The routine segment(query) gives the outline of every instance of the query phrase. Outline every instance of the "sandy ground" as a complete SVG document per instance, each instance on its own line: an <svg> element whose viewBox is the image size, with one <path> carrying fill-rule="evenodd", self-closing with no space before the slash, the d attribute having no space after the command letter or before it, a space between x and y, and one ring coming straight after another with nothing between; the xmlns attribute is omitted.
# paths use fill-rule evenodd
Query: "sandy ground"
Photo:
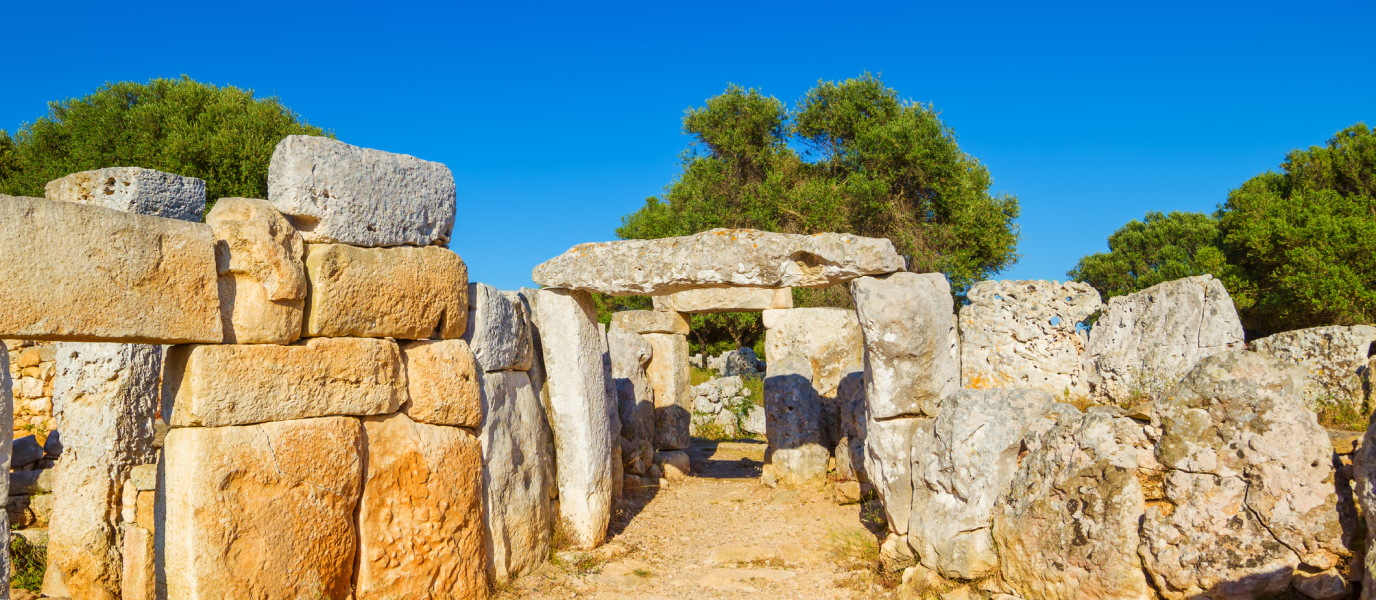
<svg viewBox="0 0 1376 600"><path fill-rule="evenodd" d="M758 482L765 444L759 443L695 441L689 451L695 475L666 489L642 490L627 495L613 518L608 543L589 553L559 552L556 560L535 573L518 580L496 596L502 599L688 599L723 598L838 599L891 597L892 593L875 583L856 547L878 543L861 521L861 504L841 505L831 489L801 491L771 489Z"/></svg>

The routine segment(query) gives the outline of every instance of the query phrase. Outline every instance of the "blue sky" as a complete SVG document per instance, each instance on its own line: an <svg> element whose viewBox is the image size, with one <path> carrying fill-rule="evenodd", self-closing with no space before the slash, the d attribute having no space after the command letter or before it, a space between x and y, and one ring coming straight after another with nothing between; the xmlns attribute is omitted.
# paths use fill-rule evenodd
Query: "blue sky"
<svg viewBox="0 0 1376 600"><path fill-rule="evenodd" d="M1058 279L1085 253L1106 250L1106 235L1149 210L1212 211L1242 180L1278 165L1286 151L1319 143L1357 120L1376 124L1376 51L1369 40L1376 4L1364 3L1067 3L783 3L695 2L578 6L526 3L122 3L118 9L79 1L55 7L38 3L7 6L6 65L0 76L0 127L11 131L45 113L46 101L82 95L109 81L179 76L275 95L313 123L333 130L343 141L444 162L455 172L460 213L451 246L469 265L471 278L508 289L529 284L530 268L580 242L610 240L621 218L671 182L688 139L679 132L682 113L735 82L792 103L818 81L876 72L905 98L935 105L967 151L989 166L996 191L1016 194L1022 202L1020 262L998 277Z"/></svg>

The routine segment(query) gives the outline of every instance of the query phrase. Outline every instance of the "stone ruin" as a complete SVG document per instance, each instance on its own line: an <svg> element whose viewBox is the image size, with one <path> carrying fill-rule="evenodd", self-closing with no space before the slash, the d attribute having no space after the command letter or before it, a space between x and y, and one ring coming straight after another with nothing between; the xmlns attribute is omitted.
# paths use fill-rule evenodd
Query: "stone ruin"
<svg viewBox="0 0 1376 600"><path fill-rule="evenodd" d="M207 215L202 182L133 167L79 173L49 184L46 199L0 196L0 336L21 341L0 356L0 414L57 431L51 450L30 441L1 448L10 498L49 496L47 593L76 599L321 598L486 598L490 586L530 572L547 559L556 533L582 549L602 544L617 498L631 488L667 484L692 472L685 453L698 394L688 385L687 314L761 310L767 331L763 430L769 443L763 482L788 487L847 480L875 493L886 531L880 558L914 587L933 580L977 582L983 594L1026 598L1260 598L1288 594L1325 600L1372 592L1361 518L1376 506L1376 459L1363 437L1325 432L1313 412L1334 405L1368 408L1375 327L1335 327L1278 334L1243 347L1241 326L1223 285L1207 276L1177 280L1107 302L1085 284L1032 281L979 282L958 312L943 275L910 273L889 241L841 234L795 235L720 229L682 238L582 244L534 269L542 289L502 291L468 280L465 262L446 248L457 216L453 177L441 164L297 135L278 144L270 168L268 200L221 198ZM793 308L788 288L848 284L856 309ZM654 295L656 310L619 312L601 328L590 293ZM31 381L51 382L50 396L36 395ZM33 402L51 397L51 417Z"/></svg>

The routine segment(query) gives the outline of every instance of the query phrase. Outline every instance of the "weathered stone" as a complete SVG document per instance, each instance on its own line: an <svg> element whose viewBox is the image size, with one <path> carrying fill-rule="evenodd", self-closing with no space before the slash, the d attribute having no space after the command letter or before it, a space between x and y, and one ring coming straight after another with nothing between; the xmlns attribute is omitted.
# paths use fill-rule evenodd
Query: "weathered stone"
<svg viewBox="0 0 1376 600"><path fill-rule="evenodd" d="M648 370L653 352L651 344L640 335L625 330L614 320L608 331L609 352L612 364L612 375L616 389L621 425L620 436L628 440L653 443L655 431L655 416L654 391L648 375ZM627 458L623 447L623 460Z"/></svg>
<svg viewBox="0 0 1376 600"><path fill-rule="evenodd" d="M322 137L292 135L283 139L275 148L269 165L268 184L269 199L302 232L307 242L340 243L372 247L441 244L448 243L455 220L456 208L455 184L451 171L443 164L404 155L363 148Z"/></svg>
<svg viewBox="0 0 1376 600"><path fill-rule="evenodd" d="M1328 434L1333 444L1334 452L1340 455L1345 455L1352 454L1363 444L1364 436L1363 432L1328 430Z"/></svg>
<svg viewBox="0 0 1376 600"><path fill-rule="evenodd" d="M1347 327L1339 326L1311 328L1285 332L1252 341L1248 346L1252 351L1279 359L1287 365L1299 367L1305 376L1303 390L1306 406L1315 411L1340 405L1358 414L1370 413L1369 391L1364 390L1363 378L1371 376L1366 372L1369 357L1376 348L1376 327L1365 325Z"/></svg>
<svg viewBox="0 0 1376 600"><path fill-rule="evenodd" d="M634 310L614 312L612 316L612 324L622 329L636 334L657 333L685 335L689 333L689 324L686 318L682 314L675 312Z"/></svg>
<svg viewBox="0 0 1376 600"><path fill-rule="evenodd" d="M264 343L286 344L296 340L301 334L304 302L307 288L303 259L304 250L301 236L273 206L265 200L238 198L219 199L205 219L214 234L221 321L226 343L237 344Z"/></svg>
<svg viewBox="0 0 1376 600"><path fill-rule="evenodd" d="M652 298L654 310L687 313L758 312L773 309L793 309L792 289L786 288L777 289L759 288L708 288L690 290Z"/></svg>
<svg viewBox="0 0 1376 600"><path fill-rule="evenodd" d="M305 263L310 289L306 304L303 337L390 337L398 339L458 339L464 335L467 318L467 267L457 254L440 247L362 248L336 244L306 244Z"/></svg>
<svg viewBox="0 0 1376 600"><path fill-rule="evenodd" d="M44 190L46 199L99 206L124 212L201 223L206 211L205 181L199 179L138 167L112 167L74 173L47 183Z"/></svg>
<svg viewBox="0 0 1376 600"><path fill-rule="evenodd" d="M885 519L891 532L901 535L907 534L912 506L913 480L912 441L918 436L930 436L936 419L903 417L877 421L867 410L864 452L864 468L868 479L882 503Z"/></svg>
<svg viewBox="0 0 1376 600"><path fill-rule="evenodd" d="M606 407L609 426L607 431L608 441L612 456L611 493L610 507L616 507L623 495L623 479L625 472L621 454L620 434L621 428L619 399L613 374L606 324L598 323L599 338L603 367L603 376L607 401Z"/></svg>
<svg viewBox="0 0 1376 600"><path fill-rule="evenodd" d="M357 418L327 417L236 427L176 428L169 433L163 453L164 493L158 498L165 525L159 531L159 588L165 586L167 598L192 600L230 598L291 599L306 597L342 598L350 595L357 540L354 518L363 480L362 427Z"/></svg>
<svg viewBox="0 0 1376 600"><path fill-rule="evenodd" d="M691 441L689 435L692 406L692 398L689 367L687 363L688 342L685 335L651 333L642 336L652 346L652 356L646 373L653 389L653 398L655 405L654 447L663 450L686 449Z"/></svg>
<svg viewBox="0 0 1376 600"><path fill-rule="evenodd" d="M12 443L11 460L11 464L12 468L18 468L27 466L43 458L44 452L42 446L38 444L35 436L31 435L13 439Z"/></svg>
<svg viewBox="0 0 1376 600"><path fill-rule="evenodd" d="M54 392L54 415L63 434L64 454L54 473L54 493L48 552L50 567L58 572L72 598L118 600L120 593L119 579L122 568L117 523L122 485L133 467L155 461L152 439L163 350L157 346L122 344L64 343L58 347L56 384Z"/></svg>
<svg viewBox="0 0 1376 600"><path fill-rule="evenodd" d="M358 545L355 592L361 598L419 598L472 599L486 598L488 584L484 567L485 535L482 517L482 457L478 440L467 429L417 423L402 414L363 418L363 443L366 467L358 515Z"/></svg>
<svg viewBox="0 0 1376 600"><path fill-rule="evenodd" d="M586 291L539 290L535 307L542 344L549 389L550 420L556 447L560 526L566 528L575 547L589 549L602 543L610 518L612 486L613 452L610 446L614 433L609 419L616 402L609 395L603 361L604 345L597 327L596 310L591 297Z"/></svg>
<svg viewBox="0 0 1376 600"><path fill-rule="evenodd" d="M765 311L763 321L766 328L765 354L772 363L789 356L799 356L809 361L814 379L813 384L819 395L835 398L841 380L852 373L863 373L864 341L855 311L837 308L802 308L797 309Z"/></svg>
<svg viewBox="0 0 1376 600"><path fill-rule="evenodd" d="M697 288L748 287L776 288L789 287L825 287L866 275L903 271L905 263L888 239L829 233L810 235L770 233L746 229L715 229L690 236L647 240L632 240L581 244L535 268L531 277L539 284L551 287L596 291L613 295L663 295Z"/></svg>
<svg viewBox="0 0 1376 600"><path fill-rule="evenodd" d="M0 341L0 427L7 427L12 431L14 411L8 348ZM10 554L10 536L11 522L7 498L6 510L0 513L0 544L3 544L3 551L0 551L0 590L9 591L12 566ZM9 495L13 495L10 477L12 442L11 436L0 436L0 456L0 488L9 491Z"/></svg>
<svg viewBox="0 0 1376 600"><path fill-rule="evenodd" d="M491 582L504 582L534 570L548 558L554 525L551 502L555 489L554 442L544 408L536 396L526 371L499 371L481 374L482 386L483 425L479 437L483 453L484 520L487 528L486 568Z"/></svg>
<svg viewBox="0 0 1376 600"><path fill-rule="evenodd" d="M949 284L943 274L898 273L884 278L865 277L852 282L851 289L865 346L865 375L866 395L872 419L882 420L900 416L935 416L940 400L960 387L959 349Z"/></svg>
<svg viewBox="0 0 1376 600"><path fill-rule="evenodd" d="M908 542L917 552L924 566L936 570L948 578L970 580L981 578L995 571L999 563L991 531L995 501L1007 491L1016 469L1024 435L1034 419L1040 419L1045 406L1053 400L1047 392L1040 390L980 390L962 389L943 399L933 427L920 429L912 440L913 489L907 534Z"/></svg>
<svg viewBox="0 0 1376 600"><path fill-rule="evenodd" d="M1166 469L1164 492L1169 504L1148 506L1141 528L1143 565L1159 591L1170 600L1203 594L1254 595L1284 591L1300 564L1322 571L1334 567L1351 555L1339 521L1331 441L1302 400L1302 374L1275 360L1242 349L1204 358L1167 397L1155 403L1162 434L1155 453Z"/></svg>
<svg viewBox="0 0 1376 600"><path fill-rule="evenodd" d="M517 298L513 298L490 286L477 282L468 284L469 322L463 337L468 343L480 368L487 372L503 370L529 370L533 359L529 320L524 304Z"/></svg>
<svg viewBox="0 0 1376 600"><path fill-rule="evenodd" d="M725 377L738 376L753 379L758 379L762 378L767 367L764 362L758 359L758 356L751 347L740 347L723 353L717 358L708 358L709 368L717 370L719 375Z"/></svg>
<svg viewBox="0 0 1376 600"><path fill-rule="evenodd" d="M53 480L53 469L36 469L25 471L16 471L9 474L8 491L8 496L25 496L52 492Z"/></svg>
<svg viewBox="0 0 1376 600"><path fill-rule="evenodd" d="M839 437L834 450L837 466L837 474L844 480L868 483L864 467L866 414L863 373L850 373L842 379L838 387L836 400L839 418Z"/></svg>
<svg viewBox="0 0 1376 600"><path fill-rule="evenodd" d="M422 340L404 343L400 347L409 398L400 409L413 420L422 423L467 427L478 427L482 419L479 378L474 356L464 340Z"/></svg>
<svg viewBox="0 0 1376 600"><path fill-rule="evenodd" d="M766 435L767 429L767 412L762 405L752 405L747 413L740 423L741 431L758 436L762 436Z"/></svg>
<svg viewBox="0 0 1376 600"><path fill-rule="evenodd" d="M1041 389L1058 396L1085 398L1090 394L1084 371L1085 339L1076 328L1101 306L1099 293L1091 286L1082 282L1022 281L981 281L972 286L967 296L970 303L960 309L961 364L963 386L980 389L1000 388Z"/></svg>
<svg viewBox="0 0 1376 600"><path fill-rule="evenodd" d="M123 560L120 583L121 591L121 600L156 600L155 571L155 545L154 534L148 530L138 526L122 527L123 535L122 551Z"/></svg>
<svg viewBox="0 0 1376 600"><path fill-rule="evenodd" d="M766 467L770 472L770 480L786 486L813 486L825 483L829 453L823 440L821 399L813 387L811 365L807 358L795 355L771 360L767 376L764 381L764 402L769 443L766 453Z"/></svg>
<svg viewBox="0 0 1376 600"><path fill-rule="evenodd" d="M176 346L169 350L162 392L164 418L174 427L239 425L336 415L375 415L396 412L407 397L407 382L396 342L362 338L314 338L286 346L270 345L206 345Z"/></svg>
<svg viewBox="0 0 1376 600"><path fill-rule="evenodd" d="M204 224L125 213L97 206L0 195L0 280L7 282L0 289L0 336L50 340L167 343L222 342L223 336L220 320L213 245L210 228Z"/></svg>
<svg viewBox="0 0 1376 600"><path fill-rule="evenodd" d="M688 477L691 473L691 464L689 455L683 451L657 451L655 455L654 462L662 467L665 477L671 481L680 481Z"/></svg>
<svg viewBox="0 0 1376 600"><path fill-rule="evenodd" d="M1230 296L1220 280L1204 275L1166 282L1135 293L1112 298L1090 332L1085 361L1086 375L1095 396L1106 402L1119 403L1144 398L1154 398L1174 386L1203 358L1243 346L1243 330Z"/></svg>

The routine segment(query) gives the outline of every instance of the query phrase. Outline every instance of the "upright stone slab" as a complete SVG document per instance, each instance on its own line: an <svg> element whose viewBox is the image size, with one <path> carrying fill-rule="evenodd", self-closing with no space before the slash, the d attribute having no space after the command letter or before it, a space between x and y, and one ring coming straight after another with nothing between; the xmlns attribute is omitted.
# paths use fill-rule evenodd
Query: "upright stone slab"
<svg viewBox="0 0 1376 600"><path fill-rule="evenodd" d="M104 207L124 212L195 222L203 221L206 210L205 184L203 180L139 167L113 167L76 173L48 182L45 187L45 197L50 200L72 202Z"/></svg>
<svg viewBox="0 0 1376 600"><path fill-rule="evenodd" d="M904 536L907 532L912 508L913 480L912 440L919 436L930 436L936 419L928 418L906 417L877 420L867 411L865 427L864 456L863 463L865 472L883 505L885 519L891 533Z"/></svg>
<svg viewBox="0 0 1376 600"><path fill-rule="evenodd" d="M612 438L609 408L615 400L608 396L601 337L591 296L584 291L540 290L536 308L549 388L550 418L555 437L559 494L559 526L566 528L574 546L586 549L595 547L603 541L611 510L613 451L609 446Z"/></svg>
<svg viewBox="0 0 1376 600"><path fill-rule="evenodd" d="M355 592L358 598L447 598L467 600L487 598L488 585L485 569L485 530L482 518L482 456L477 438L467 429L416 423L403 414L363 418L363 443L366 467L358 515L358 540Z"/></svg>
<svg viewBox="0 0 1376 600"><path fill-rule="evenodd" d="M654 333L642 335L651 344L652 356L647 372L653 391L655 406L655 448L662 450L678 450L687 448L690 442L689 432L692 413L692 397L690 371L687 361L688 344L686 336Z"/></svg>
<svg viewBox="0 0 1376 600"><path fill-rule="evenodd" d="M830 455L823 430L822 402L820 396L813 387L810 361L801 356L791 355L776 360L771 358L764 384L764 401L768 439L764 480L766 484L781 484L787 486L818 486L825 483Z"/></svg>
<svg viewBox="0 0 1376 600"><path fill-rule="evenodd" d="M554 440L544 409L531 386L527 373L518 371L481 373L483 422L479 437L483 458L483 512L486 529L486 568L489 579L496 584L532 572L549 558L554 524L551 501L556 489Z"/></svg>
<svg viewBox="0 0 1376 600"><path fill-rule="evenodd" d="M607 325L598 322L599 338L602 353L603 371L603 380L606 387L606 396L608 400L606 407L609 422L608 441L612 456L612 464L611 485L612 491L610 503L613 508L619 504L624 491L624 467L622 459L620 408L615 381L613 375L609 343L607 335Z"/></svg>
<svg viewBox="0 0 1376 600"><path fill-rule="evenodd" d="M1077 330L1081 323L1101 306L1100 296L1092 286L1081 282L1015 281L1004 280L976 282L967 295L970 304L963 306L959 312L962 379L964 387L983 389L1041 389L1059 397L1088 398L1090 393L1083 366L1086 340Z"/></svg>
<svg viewBox="0 0 1376 600"><path fill-rule="evenodd" d="M301 236L271 204L263 200L239 198L221 198L206 218L216 240L215 251L222 327L225 334L225 343L238 344L265 343L288 344L301 335L304 302L307 290L303 259L304 250Z"/></svg>
<svg viewBox="0 0 1376 600"><path fill-rule="evenodd" d="M940 400L960 387L959 350L949 283L943 274L897 273L883 278L865 277L852 282L851 289L865 346L865 373L866 393L871 419L881 420L904 416L935 416Z"/></svg>
<svg viewBox="0 0 1376 600"><path fill-rule="evenodd" d="M299 598L344 598L350 594L358 540L355 519L363 481L362 424L354 417L326 417L234 427L173 428L164 442L158 514L163 518L157 535L159 585L169 599L190 600L248 598L293 600Z"/></svg>
<svg viewBox="0 0 1376 600"><path fill-rule="evenodd" d="M635 310L615 312L612 316L612 324L630 332L639 334L652 333L660 333L684 335L688 334L690 329L688 320L680 313L672 312Z"/></svg>
<svg viewBox="0 0 1376 600"><path fill-rule="evenodd" d="M653 442L655 421L654 391L647 371L653 355L652 345L641 335L624 330L614 322L608 331L609 350L612 364L612 375L616 390L620 413L621 437L634 441Z"/></svg>
<svg viewBox="0 0 1376 600"><path fill-rule="evenodd" d="M8 348L0 341L0 426L8 426L12 431L13 427L14 410ZM0 512L0 540L4 547L0 552L0 589L3 593L0 598L8 598L12 560L9 552L10 544L10 522L8 510ZM9 490L11 485L11 477L10 473L13 444L12 436L0 436L0 452L0 489Z"/></svg>
<svg viewBox="0 0 1376 600"><path fill-rule="evenodd" d="M456 215L455 186L452 174L446 165L405 155L358 147L324 137L294 135L284 138L275 148L269 165L268 184L269 200L284 213L311 243L338 243L371 247L442 244L449 242Z"/></svg>
<svg viewBox="0 0 1376 600"><path fill-rule="evenodd" d="M864 342L855 311L841 308L801 308L795 309L765 311L763 321L766 329L765 340L765 354L771 362L790 356L800 356L810 363L814 387L822 396L835 398L841 380L851 374L863 372Z"/></svg>
<svg viewBox="0 0 1376 600"><path fill-rule="evenodd" d="M469 345L480 368L487 372L503 370L529 370L533 356L530 334L529 317L526 313L524 304L517 298L509 297L499 290L481 283L468 283L469 322L463 338Z"/></svg>
<svg viewBox="0 0 1376 600"><path fill-rule="evenodd" d="M757 312L774 309L793 309L792 289L786 288L779 289L757 288L710 288L689 290L668 295L653 297L654 310L694 314L698 313Z"/></svg>
<svg viewBox="0 0 1376 600"><path fill-rule="evenodd" d="M119 600L121 575L123 569L117 518L123 483L134 466L155 462L153 421L157 404L163 350L157 346L125 344L66 343L58 345L54 413L62 432L63 456L56 466L48 549L49 565L74 600Z"/></svg>
<svg viewBox="0 0 1376 600"><path fill-rule="evenodd" d="M417 422L438 425L460 426L473 428L481 426L482 418L480 380L474 357L464 340L420 340L403 344L400 348L404 366L409 399L402 405L402 411Z"/></svg>
<svg viewBox="0 0 1376 600"><path fill-rule="evenodd" d="M1243 330L1230 296L1220 280L1204 275L1165 282L1138 292L1110 299L1104 312L1091 329L1085 367L1093 393L1103 401L1116 403L1157 396L1173 387L1203 358L1243 347Z"/></svg>
<svg viewBox="0 0 1376 600"><path fill-rule="evenodd" d="M1368 414L1372 405L1368 390L1364 388L1364 378L1370 378L1371 374L1366 372L1369 357L1376 353L1376 327L1365 325L1309 328L1281 333L1252 341L1248 345L1250 350L1279 359L1289 365L1299 367L1305 375L1303 394L1307 406L1315 412L1335 406L1343 406L1358 414Z"/></svg>
<svg viewBox="0 0 1376 600"><path fill-rule="evenodd" d="M0 289L0 336L61 341L173 343L220 343L222 338L213 241L210 228L203 224L125 213L97 206L0 195L0 281L6 282Z"/></svg>
<svg viewBox="0 0 1376 600"><path fill-rule="evenodd" d="M809 235L770 233L746 229L715 229L689 236L648 240L632 240L582 244L536 267L531 277L543 286L602 292L613 295L661 295L698 288L747 287L777 288L790 287L825 287L866 275L889 273L904 269L904 261L887 239L832 233Z"/></svg>
<svg viewBox="0 0 1376 600"><path fill-rule="evenodd" d="M467 318L467 267L458 255L442 247L362 248L337 244L307 244L304 260L310 289L307 299L303 337L391 337L397 339L458 339L465 333Z"/></svg>

